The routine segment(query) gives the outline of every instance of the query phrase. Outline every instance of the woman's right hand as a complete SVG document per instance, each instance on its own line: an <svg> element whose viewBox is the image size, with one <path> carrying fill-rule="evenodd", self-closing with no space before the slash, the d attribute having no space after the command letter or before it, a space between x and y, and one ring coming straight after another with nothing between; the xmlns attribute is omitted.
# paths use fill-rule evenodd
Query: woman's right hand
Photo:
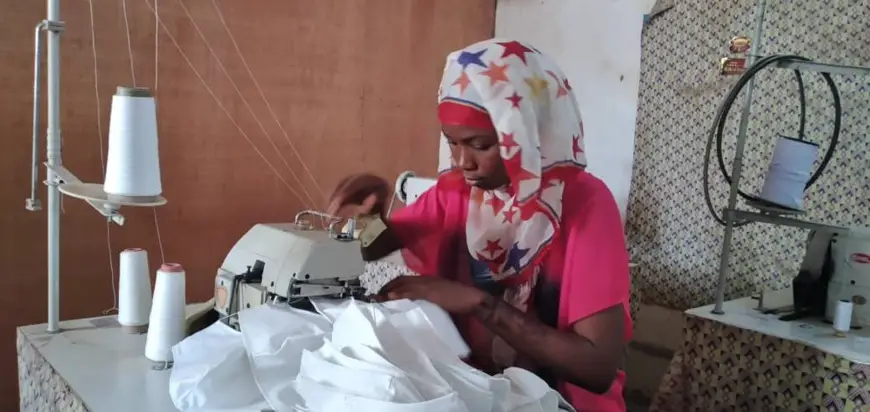
<svg viewBox="0 0 870 412"><path fill-rule="evenodd" d="M384 179L368 173L352 175L342 180L337 186L330 198L327 213L344 219L348 219L363 215L382 214L389 195L389 183Z"/></svg>

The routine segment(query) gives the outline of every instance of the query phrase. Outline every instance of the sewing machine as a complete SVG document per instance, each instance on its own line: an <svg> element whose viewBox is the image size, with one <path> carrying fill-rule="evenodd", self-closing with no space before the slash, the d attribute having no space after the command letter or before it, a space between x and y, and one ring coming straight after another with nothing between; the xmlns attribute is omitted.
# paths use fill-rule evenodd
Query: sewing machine
<svg viewBox="0 0 870 412"><path fill-rule="evenodd" d="M854 230L847 234L836 235L831 244L831 252L833 271L827 290L825 317L829 322L833 319L836 303L840 300L848 300L853 302L852 327L870 327L870 306L867 301L870 297L870 230Z"/></svg>
<svg viewBox="0 0 870 412"><path fill-rule="evenodd" d="M810 316L822 317L828 321L833 320L835 304L842 299L853 301L852 327L870 327L870 265L870 230L866 229L849 230L845 229L835 233L818 231L811 232L808 239L807 250L798 275L793 282L794 313L781 317L785 321Z"/></svg>
<svg viewBox="0 0 870 412"><path fill-rule="evenodd" d="M270 302L305 305L310 297L333 297L340 298L363 295L364 291L358 280L365 270L365 264L362 259L354 221L350 220L344 228L337 230L338 219L316 211L306 211L298 213L293 223L256 224L240 238L229 252L216 275L215 282L215 310L232 326L236 326L235 317L229 316L241 310ZM435 179L417 178L410 172L405 172L397 179L395 192L398 199L407 204L415 200L435 183ZM327 230L315 229L308 218L325 219L330 223Z"/></svg>
<svg viewBox="0 0 870 412"><path fill-rule="evenodd" d="M218 270L215 280L215 310L225 317L235 313L239 310L256 306L269 302L293 304L305 298L327 296L343 297L359 295L363 292L358 280L363 273L365 265L361 257L359 241L352 236L353 224L349 232L336 231L337 220L315 211L305 211L298 213L294 223L256 224L237 241ZM306 216L330 219L329 230L315 229ZM229 317L228 324L235 326L235 318Z"/></svg>

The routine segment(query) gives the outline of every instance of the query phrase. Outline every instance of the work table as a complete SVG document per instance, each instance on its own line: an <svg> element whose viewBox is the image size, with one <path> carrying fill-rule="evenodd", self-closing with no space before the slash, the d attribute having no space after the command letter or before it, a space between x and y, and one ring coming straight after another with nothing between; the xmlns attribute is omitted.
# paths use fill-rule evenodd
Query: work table
<svg viewBox="0 0 870 412"><path fill-rule="evenodd" d="M855 363L870 365L870 328L854 329L844 337L835 336L832 325L816 318L799 319L792 321L781 321L778 314L765 314L755 309L758 301L749 297L724 302L723 308L724 314L719 315L712 313L714 305L705 306L685 311L686 315L705 319L746 330L802 344L830 354L836 355Z"/></svg>
<svg viewBox="0 0 870 412"><path fill-rule="evenodd" d="M122 331L114 316L91 318L60 322L62 332L53 334L46 331L46 324L24 326L17 329L17 339L20 403L21 411L63 411L78 412L82 411L177 412L169 397L168 388L170 370L153 370L153 363L144 357L145 334L127 334Z"/></svg>
<svg viewBox="0 0 870 412"><path fill-rule="evenodd" d="M724 314L712 314L714 304L686 311L683 343L673 358L650 408L652 412L729 410L738 411L786 410L791 411L862 411L870 401L870 332L870 328L854 329L844 337L835 336L833 326L817 318L781 321L778 315L757 312L758 301L747 297L726 302L723 306Z"/></svg>

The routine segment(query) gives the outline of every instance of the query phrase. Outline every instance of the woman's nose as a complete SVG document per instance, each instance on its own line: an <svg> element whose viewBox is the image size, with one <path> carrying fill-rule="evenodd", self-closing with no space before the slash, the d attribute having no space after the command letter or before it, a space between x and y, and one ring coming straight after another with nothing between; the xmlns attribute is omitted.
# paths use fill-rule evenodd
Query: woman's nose
<svg viewBox="0 0 870 412"><path fill-rule="evenodd" d="M457 161L458 166L464 170L476 170L476 165L471 154L467 148L460 148L458 155L458 163Z"/></svg>

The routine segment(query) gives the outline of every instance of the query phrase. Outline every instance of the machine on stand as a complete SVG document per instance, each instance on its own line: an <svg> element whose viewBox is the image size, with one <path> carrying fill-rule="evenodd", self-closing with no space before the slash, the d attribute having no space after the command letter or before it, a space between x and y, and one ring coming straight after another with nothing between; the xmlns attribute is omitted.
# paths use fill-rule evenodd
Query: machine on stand
<svg viewBox="0 0 870 412"><path fill-rule="evenodd" d="M866 303L870 295L870 229L833 226L800 219L805 213L802 207L803 194L824 172L838 143L842 117L839 92L831 74L870 76L870 68L818 63L804 57L792 55L762 56L759 46L762 37L766 0L760 0L756 12L756 28L754 38L742 36L732 39L729 49L734 55L720 60L720 74L741 76L721 105L709 134L704 163L704 190L707 207L716 221L725 227L714 314L723 314L724 294L729 271L733 232L735 228L754 222L782 225L810 230L806 253L792 287L793 311L780 319L791 320L812 316L831 321L838 302L846 301L853 305L851 325L857 327L870 326L870 306ZM763 187L758 195L749 195L741 191L739 186L743 165L743 156L751 107L755 75L766 68L790 69L794 72L800 99L800 128L796 137L780 136ZM802 72L820 73L832 93L835 113L833 131L828 149L814 172L809 171L817 158L818 144L808 141L804 135L806 106ZM745 100L740 119L734 158L730 174L726 169L723 154L723 131L731 107L741 92L745 92ZM713 207L709 190L710 157L715 143L719 169L730 186L727 206L720 215ZM738 198L744 198L745 204L756 210L742 210L737 207ZM760 298L759 309L767 311Z"/></svg>
<svg viewBox="0 0 870 412"><path fill-rule="evenodd" d="M870 298L870 229L861 229L847 230L835 231L812 231L809 236L806 253L799 272L792 285L794 308L792 313L782 316L780 320L793 320L805 317L821 317L829 322L833 322L837 301L850 301L853 306L851 325L855 328L870 327L870 307L867 303Z"/></svg>

